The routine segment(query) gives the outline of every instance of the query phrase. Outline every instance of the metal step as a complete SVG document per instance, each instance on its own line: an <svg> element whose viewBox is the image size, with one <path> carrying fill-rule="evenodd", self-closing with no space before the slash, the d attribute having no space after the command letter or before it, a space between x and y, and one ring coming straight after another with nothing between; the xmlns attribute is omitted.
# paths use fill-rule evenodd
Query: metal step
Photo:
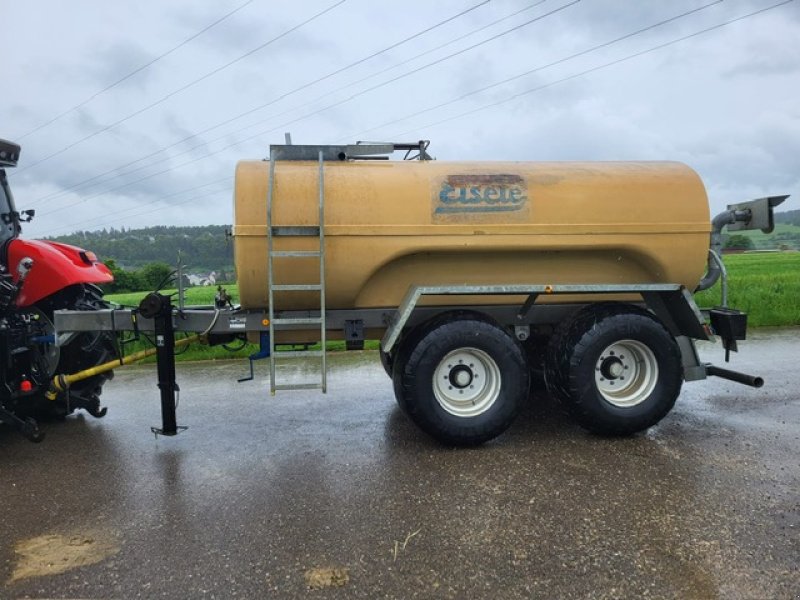
<svg viewBox="0 0 800 600"><path fill-rule="evenodd" d="M273 284L272 289L275 291L320 291L323 287L319 284Z"/></svg>
<svg viewBox="0 0 800 600"><path fill-rule="evenodd" d="M324 387L322 383L298 383L294 384L276 384L272 387L273 391L284 390L306 390L319 389L324 390Z"/></svg>
<svg viewBox="0 0 800 600"><path fill-rule="evenodd" d="M322 325L324 320L320 317L299 317L297 318L273 318L270 323L277 326L282 325Z"/></svg>
<svg viewBox="0 0 800 600"><path fill-rule="evenodd" d="M287 236L298 237L320 237L320 226L272 226L271 228L273 237L283 237Z"/></svg>
<svg viewBox="0 0 800 600"><path fill-rule="evenodd" d="M273 257L293 257L297 258L306 257L321 257L321 251L273 251L272 254Z"/></svg>
<svg viewBox="0 0 800 600"><path fill-rule="evenodd" d="M301 358L306 357L321 358L324 353L320 350L300 350L296 351L292 350L280 350L276 349L275 354L274 352L273 357L278 356L282 356L294 358Z"/></svg>

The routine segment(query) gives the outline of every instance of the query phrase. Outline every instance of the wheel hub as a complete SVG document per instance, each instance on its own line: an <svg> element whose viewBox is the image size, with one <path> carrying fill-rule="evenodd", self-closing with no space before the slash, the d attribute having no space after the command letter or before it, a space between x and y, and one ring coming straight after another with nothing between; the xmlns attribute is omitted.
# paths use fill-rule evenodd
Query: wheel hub
<svg viewBox="0 0 800 600"><path fill-rule="evenodd" d="M467 388L474 380L474 375L472 369L468 366L462 364L458 364L450 371L449 380L452 386L459 389Z"/></svg>
<svg viewBox="0 0 800 600"><path fill-rule="evenodd" d="M433 384L434 395L442 408L449 413L461 417L471 417L483 413L493 405L500 393L500 371L495 361L485 352L476 348L460 348L449 353L442 358L434 373Z"/></svg>
<svg viewBox="0 0 800 600"><path fill-rule="evenodd" d="M654 354L648 346L636 340L621 340L610 345L601 352L595 367L595 383L598 391L605 400L618 407L632 407L646 400L654 390L658 377L658 365Z"/></svg>

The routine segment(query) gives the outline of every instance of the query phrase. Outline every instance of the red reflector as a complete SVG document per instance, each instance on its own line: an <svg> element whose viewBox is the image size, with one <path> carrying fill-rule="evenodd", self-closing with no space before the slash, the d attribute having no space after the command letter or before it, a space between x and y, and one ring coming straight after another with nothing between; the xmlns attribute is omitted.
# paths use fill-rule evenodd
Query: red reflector
<svg viewBox="0 0 800 600"><path fill-rule="evenodd" d="M20 391L23 392L30 392L32 389L32 384L29 380L25 379L20 382Z"/></svg>

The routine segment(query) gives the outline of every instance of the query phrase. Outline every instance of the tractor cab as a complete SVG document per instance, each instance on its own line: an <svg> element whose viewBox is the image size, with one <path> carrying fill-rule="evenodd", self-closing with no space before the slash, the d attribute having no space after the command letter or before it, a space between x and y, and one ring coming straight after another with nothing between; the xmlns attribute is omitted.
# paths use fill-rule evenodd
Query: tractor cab
<svg viewBox="0 0 800 600"><path fill-rule="evenodd" d="M16 144L4 140L0 140L0 244L5 245L8 241L17 237L20 233L19 214L16 209L8 182L4 167L15 167L19 157L20 147Z"/></svg>

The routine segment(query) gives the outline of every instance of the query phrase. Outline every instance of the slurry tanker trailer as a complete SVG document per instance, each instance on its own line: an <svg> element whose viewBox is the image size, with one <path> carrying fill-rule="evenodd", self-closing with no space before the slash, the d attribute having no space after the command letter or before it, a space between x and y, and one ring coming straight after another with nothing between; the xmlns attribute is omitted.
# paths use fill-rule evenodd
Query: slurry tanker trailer
<svg viewBox="0 0 800 600"><path fill-rule="evenodd" d="M380 357L401 410L423 430L447 445L478 445L507 430L539 382L562 402L576 422L589 431L609 435L628 435L654 426L672 409L683 383L717 376L759 388L762 379L701 362L694 341L720 338L726 357L746 335L746 315L727 306L727 278L720 254L722 230L773 229L773 210L786 196L764 198L731 206L712 220L703 183L693 170L677 162L452 162L431 160L425 142L409 144L273 145L267 160L240 161L236 169L233 238L241 305L176 309L168 296L150 293L137 308L54 312L57 334L138 330L155 332L163 422L157 433L176 434L174 331L191 331L211 345L241 338L260 344L250 361L270 358L270 390L327 389L326 341L343 338L348 348L361 348L365 339L380 339ZM314 378L306 381L282 380L275 363L299 356L320 364ZM119 365L121 359L87 371L53 376L50 394L63 394L85 378ZM721 305L703 314L696 305L692 294L721 281ZM389 160L395 151L405 151L407 160Z"/></svg>

